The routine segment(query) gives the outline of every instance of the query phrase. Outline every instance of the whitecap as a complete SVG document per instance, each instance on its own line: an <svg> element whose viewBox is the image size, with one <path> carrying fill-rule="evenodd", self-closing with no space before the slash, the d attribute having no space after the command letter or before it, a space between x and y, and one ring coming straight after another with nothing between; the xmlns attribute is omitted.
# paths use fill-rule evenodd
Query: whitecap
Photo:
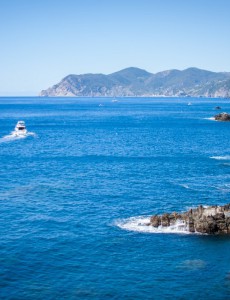
<svg viewBox="0 0 230 300"><path fill-rule="evenodd" d="M133 217L126 219L116 221L115 223L119 228L130 231L133 231L145 233L155 233L153 234L160 233L165 233L184 234L191 234L191 232L189 232L188 227L183 221L179 221L179 220L173 225L167 227L163 226L155 227L149 225L150 221L150 216L136 216L138 217Z"/></svg>
<svg viewBox="0 0 230 300"><path fill-rule="evenodd" d="M180 186L186 189L189 189L189 185L184 183L178 183L177 182L178 186Z"/></svg>
<svg viewBox="0 0 230 300"><path fill-rule="evenodd" d="M170 181L171 184L177 186L184 187L182 188L189 189L190 188L189 184L185 183L186 182L182 183L175 181Z"/></svg>
<svg viewBox="0 0 230 300"><path fill-rule="evenodd" d="M182 184L180 185L186 189L189 189L189 185L185 184Z"/></svg>
<svg viewBox="0 0 230 300"><path fill-rule="evenodd" d="M224 156L213 156L209 157L212 159L219 160L230 160L230 155L226 155Z"/></svg>

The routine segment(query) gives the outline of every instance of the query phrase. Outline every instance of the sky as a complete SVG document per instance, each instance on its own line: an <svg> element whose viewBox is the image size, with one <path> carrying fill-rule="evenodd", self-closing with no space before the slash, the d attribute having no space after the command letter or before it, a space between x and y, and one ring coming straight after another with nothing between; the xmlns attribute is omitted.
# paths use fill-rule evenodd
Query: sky
<svg viewBox="0 0 230 300"><path fill-rule="evenodd" d="M60 82L62 78L70 74L100 73L109 74L128 67L137 67L153 73L171 69L177 69L181 70L192 67L218 72L230 72L230 41L229 37L230 25L230 0L224 0L65 0L0 0L0 96L37 96L40 91Z"/></svg>

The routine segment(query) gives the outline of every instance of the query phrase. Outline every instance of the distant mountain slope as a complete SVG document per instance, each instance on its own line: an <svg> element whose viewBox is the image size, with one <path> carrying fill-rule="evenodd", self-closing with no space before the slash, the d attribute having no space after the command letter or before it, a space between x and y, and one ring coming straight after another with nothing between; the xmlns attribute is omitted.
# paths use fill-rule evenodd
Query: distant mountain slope
<svg viewBox="0 0 230 300"><path fill-rule="evenodd" d="M64 78L57 84L45 90L41 91L40 96L84 96L93 97L108 96L112 97L127 96L193 96L216 97L230 97L230 73L225 72L214 72L203 70L196 68L189 68L183 71L175 70L169 70L153 74L138 68L131 67L108 75L100 74L69 75Z"/></svg>

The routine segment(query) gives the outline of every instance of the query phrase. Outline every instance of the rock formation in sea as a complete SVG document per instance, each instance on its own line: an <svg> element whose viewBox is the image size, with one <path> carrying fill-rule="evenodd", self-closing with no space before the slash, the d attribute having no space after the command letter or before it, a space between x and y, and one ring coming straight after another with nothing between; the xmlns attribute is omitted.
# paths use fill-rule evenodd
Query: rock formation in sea
<svg viewBox="0 0 230 300"><path fill-rule="evenodd" d="M218 114L214 116L215 120L222 121L230 121L230 114L229 114L225 112Z"/></svg>
<svg viewBox="0 0 230 300"><path fill-rule="evenodd" d="M150 218L149 226L157 227L161 226L166 227L172 226L179 222L184 223L184 224L188 231L193 233L195 232L205 234L230 234L230 204L222 206L213 206L205 207L201 205L198 208L192 209L186 212L180 213L175 212L171 213L167 213L160 215L155 215Z"/></svg>

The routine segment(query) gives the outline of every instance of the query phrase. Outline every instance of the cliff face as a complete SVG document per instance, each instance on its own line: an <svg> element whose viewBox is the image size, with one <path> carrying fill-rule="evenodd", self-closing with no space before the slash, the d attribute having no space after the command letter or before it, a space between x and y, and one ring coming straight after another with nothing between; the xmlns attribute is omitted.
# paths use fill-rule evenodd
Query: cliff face
<svg viewBox="0 0 230 300"><path fill-rule="evenodd" d="M189 232L195 232L209 234L230 234L230 204L222 206L214 206L206 207L200 206L195 209L191 209L187 212L181 213L166 213L162 215L155 215L150 218L150 222L148 225L156 228L160 226L167 227L175 225L178 222L182 222Z"/></svg>
<svg viewBox="0 0 230 300"><path fill-rule="evenodd" d="M68 75L57 84L45 90L41 91L40 96L74 96L101 97L106 96L110 97L135 96L188 96L221 97L230 97L230 73L219 73L202 70L195 68L190 68L182 71L176 70L172 70L161 72L154 74L148 72L137 68L128 68L108 75L100 74Z"/></svg>

